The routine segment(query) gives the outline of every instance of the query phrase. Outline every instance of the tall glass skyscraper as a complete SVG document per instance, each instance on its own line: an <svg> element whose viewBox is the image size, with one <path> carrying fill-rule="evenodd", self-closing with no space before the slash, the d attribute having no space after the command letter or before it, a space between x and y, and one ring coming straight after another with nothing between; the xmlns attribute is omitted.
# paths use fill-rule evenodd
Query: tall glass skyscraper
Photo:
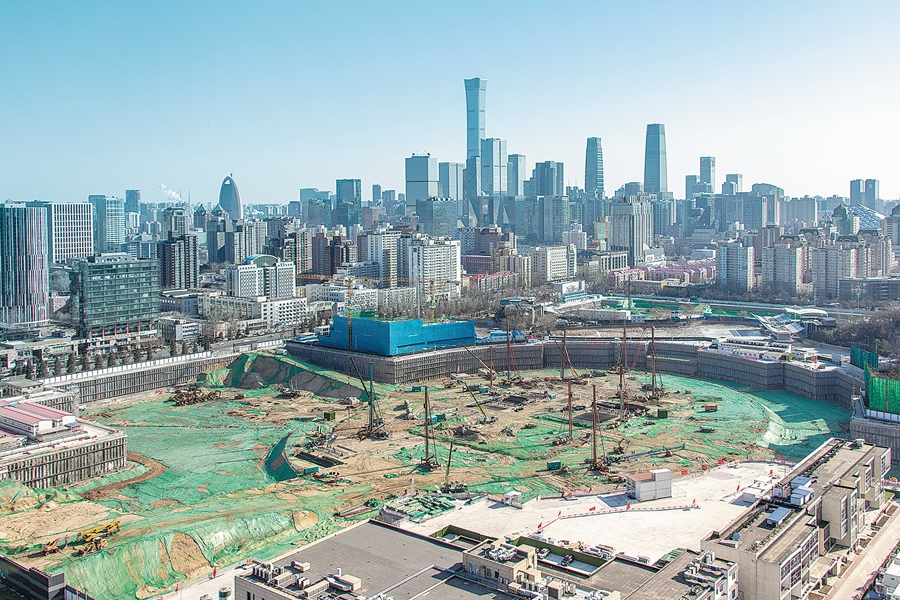
<svg viewBox="0 0 900 600"><path fill-rule="evenodd" d="M220 191L219 204L229 215L233 220L239 220L243 218L242 204L238 189L231 175L228 175L223 181Z"/></svg>
<svg viewBox="0 0 900 600"><path fill-rule="evenodd" d="M141 193L140 190L125 190L125 212L140 213Z"/></svg>
<svg viewBox="0 0 900 600"><path fill-rule="evenodd" d="M94 244L96 253L115 252L120 252L125 241L125 203L123 199L111 196L97 195L89 195L88 200L93 207Z"/></svg>
<svg viewBox="0 0 900 600"><path fill-rule="evenodd" d="M664 124L648 124L646 134L644 181L644 192L650 194L659 194L668 192L667 183L667 166L666 151L665 128Z"/></svg>
<svg viewBox="0 0 900 600"><path fill-rule="evenodd" d="M467 118L467 159L480 155L481 148L480 146L481 140L485 138L485 105L487 81L479 78L465 79Z"/></svg>
<svg viewBox="0 0 900 600"><path fill-rule="evenodd" d="M47 209L41 206L30 206L23 203L7 203L0 206L0 284L0 322L3 326L24 328L46 326L49 322L49 239Z"/></svg>
<svg viewBox="0 0 900 600"><path fill-rule="evenodd" d="M481 146L481 159L482 175L481 182L482 194L489 196L503 196L507 195L508 177L508 170L507 141L495 138L482 139Z"/></svg>
<svg viewBox="0 0 900 600"><path fill-rule="evenodd" d="M709 184L713 191L715 188L715 157L708 157L700 157L700 182L702 183Z"/></svg>
<svg viewBox="0 0 900 600"><path fill-rule="evenodd" d="M586 154L584 187L586 195L590 198L596 197L600 198L604 198L604 179L603 160L601 142L601 138L597 137L589 137L587 141Z"/></svg>

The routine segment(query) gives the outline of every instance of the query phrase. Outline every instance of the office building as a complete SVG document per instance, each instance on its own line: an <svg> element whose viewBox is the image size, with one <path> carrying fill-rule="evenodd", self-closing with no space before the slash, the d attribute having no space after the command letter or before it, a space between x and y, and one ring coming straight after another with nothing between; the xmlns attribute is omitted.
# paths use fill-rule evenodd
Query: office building
<svg viewBox="0 0 900 600"><path fill-rule="evenodd" d="M467 112L467 160L473 157L480 156L481 146L481 140L485 138L485 105L487 81L479 78L465 79L466 104Z"/></svg>
<svg viewBox="0 0 900 600"><path fill-rule="evenodd" d="M597 137L587 137L584 186L585 194L590 198L602 198L605 196L604 187L604 180L603 159L601 142L601 138Z"/></svg>
<svg viewBox="0 0 900 600"><path fill-rule="evenodd" d="M430 198L417 200L416 213L419 217L420 230L433 237L451 237L457 224L457 202L449 198Z"/></svg>
<svg viewBox="0 0 900 600"><path fill-rule="evenodd" d="M232 219L237 220L243 219L243 210L241 198L236 184L231 175L224 179L220 189L220 193L218 205L228 213Z"/></svg>
<svg viewBox="0 0 900 600"><path fill-rule="evenodd" d="M481 160L482 170L481 185L483 194L489 196L507 196L508 170L507 141L495 138L481 140Z"/></svg>
<svg viewBox="0 0 900 600"><path fill-rule="evenodd" d="M876 179L868 179L864 180L858 179L851 181L850 188L850 202L851 206L860 205L876 210L880 209L879 202L880 198L879 181Z"/></svg>
<svg viewBox="0 0 900 600"><path fill-rule="evenodd" d="M646 133L645 150L644 187L645 192L649 194L660 194L668 192L667 181L667 169L665 124L648 124Z"/></svg>
<svg viewBox="0 0 900 600"><path fill-rule="evenodd" d="M408 216L412 214L418 201L439 196L440 186L437 160L426 153L425 155L414 155L405 159L406 203L409 209L404 213Z"/></svg>
<svg viewBox="0 0 900 600"><path fill-rule="evenodd" d="M62 263L71 258L80 258L94 254L94 241L93 208L89 202L73 202L69 203L55 202L29 202L28 206L42 207L46 209L47 221L47 230L49 234L49 259L51 263Z"/></svg>
<svg viewBox="0 0 900 600"><path fill-rule="evenodd" d="M510 196L520 196L524 195L524 182L526 178L526 156L523 154L508 154L507 180L507 194Z"/></svg>
<svg viewBox="0 0 900 600"><path fill-rule="evenodd" d="M199 286L199 252L198 241L196 235L184 234L178 235L171 233L169 238L156 244L157 257L159 264L159 285L162 290L175 289L179 290L195 288Z"/></svg>
<svg viewBox="0 0 900 600"><path fill-rule="evenodd" d="M480 156L474 156L467 159L464 174L464 181L463 194L466 205L466 210L478 213L478 206L476 206L476 199L482 195L482 165Z"/></svg>
<svg viewBox="0 0 900 600"><path fill-rule="evenodd" d="M686 175L685 180L685 199L692 199L697 191L699 184L699 176L695 175Z"/></svg>
<svg viewBox="0 0 900 600"><path fill-rule="evenodd" d="M189 229L186 211L184 208L176 207L169 207L163 211L161 220L160 235L161 239L168 239L170 234L177 236L185 235Z"/></svg>
<svg viewBox="0 0 900 600"><path fill-rule="evenodd" d="M570 218L570 203L568 196L554 196L544 196L538 199L541 217L538 225L538 237L543 243L558 244L563 243L563 232L568 229Z"/></svg>
<svg viewBox="0 0 900 600"><path fill-rule="evenodd" d="M671 230L676 221L676 205L674 200L658 200L651 202L653 235L662 235L666 236L671 235Z"/></svg>
<svg viewBox="0 0 900 600"><path fill-rule="evenodd" d="M440 162L438 167L439 193L440 197L461 201L463 196L463 175L465 167L464 163L450 162Z"/></svg>
<svg viewBox="0 0 900 600"><path fill-rule="evenodd" d="M242 264L229 266L225 271L226 283L226 294L230 296L250 298L256 298L264 296L270 300L295 297L296 293L295 284L295 263L280 260L273 256L267 255L255 255L247 258Z"/></svg>
<svg viewBox="0 0 900 600"><path fill-rule="evenodd" d="M140 213L141 195L140 190L125 190L125 202L124 209L126 213Z"/></svg>
<svg viewBox="0 0 900 600"><path fill-rule="evenodd" d="M610 205L608 244L609 250L618 251L627 251L629 255L629 263L631 267L644 262L645 253L653 246L653 213L651 205L643 196L628 196Z"/></svg>
<svg viewBox="0 0 900 600"><path fill-rule="evenodd" d="M742 174L726 174L725 182L733 184L735 187L735 193L742 193L743 179Z"/></svg>
<svg viewBox="0 0 900 600"><path fill-rule="evenodd" d="M93 221L95 253L120 252L125 241L125 225L124 200L113 196L92 195L87 199L93 207Z"/></svg>
<svg viewBox="0 0 900 600"><path fill-rule="evenodd" d="M707 184L712 192L715 188L715 157L708 157L700 157L700 183Z"/></svg>
<svg viewBox="0 0 900 600"><path fill-rule="evenodd" d="M0 328L28 328L46 326L49 320L49 240L47 208L15 202L8 202L0 205L0 264L2 268L0 275Z"/></svg>
<svg viewBox="0 0 900 600"><path fill-rule="evenodd" d="M159 315L159 268L157 259L135 259L124 253L108 253L88 257L76 261L71 272L72 316L80 335L85 338L102 337L151 329Z"/></svg>
<svg viewBox="0 0 900 600"><path fill-rule="evenodd" d="M361 207L362 203L361 192L361 180L357 179L341 179L336 181L336 191L332 210L331 225L343 225L347 227L361 223Z"/></svg>
<svg viewBox="0 0 900 600"><path fill-rule="evenodd" d="M532 177L534 185L534 196L565 196L564 164L560 162L546 161L541 163L537 163L534 168Z"/></svg>
<svg viewBox="0 0 900 600"><path fill-rule="evenodd" d="M754 250L753 246L743 246L738 240L718 245L716 254L717 266L717 284L730 287L742 291L748 291L755 287L755 279Z"/></svg>
<svg viewBox="0 0 900 600"><path fill-rule="evenodd" d="M381 204L382 198L382 186L379 184L372 184L372 204L377 204L375 205Z"/></svg>

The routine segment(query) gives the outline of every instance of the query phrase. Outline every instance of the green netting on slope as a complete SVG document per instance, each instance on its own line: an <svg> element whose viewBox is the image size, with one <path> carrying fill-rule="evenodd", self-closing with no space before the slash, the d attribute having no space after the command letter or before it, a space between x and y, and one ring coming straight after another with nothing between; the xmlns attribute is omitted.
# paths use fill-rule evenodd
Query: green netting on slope
<svg viewBox="0 0 900 600"><path fill-rule="evenodd" d="M285 457L284 453L290 434L288 434L274 445L270 448L264 460L264 467L267 474L277 481L284 481L295 478L297 474Z"/></svg>
<svg viewBox="0 0 900 600"><path fill-rule="evenodd" d="M346 376L311 365L283 355L274 356L266 354L246 353L239 357L226 368L213 371L204 379L204 387L211 389L224 389L239 388L246 391L245 395L269 386L282 385L311 392L317 395L334 398L340 398L350 396L359 398L362 394L361 383Z"/></svg>

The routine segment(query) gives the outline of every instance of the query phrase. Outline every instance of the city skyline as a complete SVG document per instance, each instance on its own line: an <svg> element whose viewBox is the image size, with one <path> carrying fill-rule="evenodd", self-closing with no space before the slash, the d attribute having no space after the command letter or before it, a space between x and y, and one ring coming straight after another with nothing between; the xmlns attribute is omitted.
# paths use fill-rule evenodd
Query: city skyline
<svg viewBox="0 0 900 600"><path fill-rule="evenodd" d="M884 199L900 197L900 182L889 177L899 156L890 144L900 127L889 101L899 85L890 76L900 52L890 41L891 24L900 16L900 6L872 2L862 7L817 2L740 11L698 2L689 7L655 4L653 11L610 5L561 7L549 17L530 4L515 12L506 4L480 8L486 21L506 18L510 35L491 40L475 34L465 18L467 6L433 7L419 15L399 5L358 5L341 13L310 5L268 6L253 11L226 4L219 10L173 5L134 7L4 5L0 10L0 47L10 59L0 66L0 76L15 93L5 98L0 123L7 144L0 150L0 197L18 200L83 200L90 194L120 195L124 189L144 189L144 202L163 201L161 182L201 203L215 202L223 174L234 173L246 204L295 200L300 187L332 189L335 179L353 178L388 189L404 189L404 158L425 150L442 162L465 162L465 97L459 80L476 77L488 81L485 137L508 140L508 153L528 156L528 169L549 159L570 165L565 183L581 187L585 138L602 137L607 195L626 182L642 180L644 129L649 122L666 124L670 186L695 171L699 156L716 156L720 173L742 173L748 182L775 183L791 196L847 194L847 180L879 178ZM507 58L519 32L523 38L538 32L567 41L556 48L525 49L512 64ZM737 77L709 77L684 86L684 74L702 61L708 68ZM354 44L321 43L338 22L346 26ZM536 93L530 92L525 75L538 64L550 64ZM676 31L679 39L637 45L621 43L635 35L660 41ZM366 94L343 94L334 81L353 81ZM600 22L612 25L598 39L584 34ZM461 32L459 45L437 44L448 32ZM844 32L866 28L865 42ZM668 93L641 93L647 82ZM387 81L402 77L400 93ZM437 20L447 31L422 25ZM583 77L589 64L598 77ZM230 36L238 22L242 36ZM394 37L382 32L396 26Z"/></svg>

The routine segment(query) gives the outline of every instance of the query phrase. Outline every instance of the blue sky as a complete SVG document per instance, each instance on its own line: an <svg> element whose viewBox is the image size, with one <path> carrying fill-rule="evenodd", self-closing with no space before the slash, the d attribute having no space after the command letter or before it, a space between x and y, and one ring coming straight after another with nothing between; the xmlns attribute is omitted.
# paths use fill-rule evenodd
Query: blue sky
<svg viewBox="0 0 900 600"><path fill-rule="evenodd" d="M509 152L525 153L529 170L540 160L564 161L568 184L583 184L585 137L602 137L608 194L623 183L642 179L645 124L658 121L667 125L670 189L683 196L684 175L699 172L699 156L716 155L718 182L728 173L743 172L745 185L764 181L782 186L789 195L848 193L850 178L879 178L884 199L900 197L900 112L897 107L900 90L899 2L426 2L42 2L6 0L0 4L0 199L84 199L91 193L123 194L126 188L141 188L144 201L163 201L160 184L191 195L194 202L215 201L222 178L233 172L245 203L296 200L300 186L334 190L335 178L361 178L366 199L374 182L403 191L403 159L414 152L429 152L443 162L465 160L464 78L478 76L488 79L486 135L508 139Z"/></svg>

